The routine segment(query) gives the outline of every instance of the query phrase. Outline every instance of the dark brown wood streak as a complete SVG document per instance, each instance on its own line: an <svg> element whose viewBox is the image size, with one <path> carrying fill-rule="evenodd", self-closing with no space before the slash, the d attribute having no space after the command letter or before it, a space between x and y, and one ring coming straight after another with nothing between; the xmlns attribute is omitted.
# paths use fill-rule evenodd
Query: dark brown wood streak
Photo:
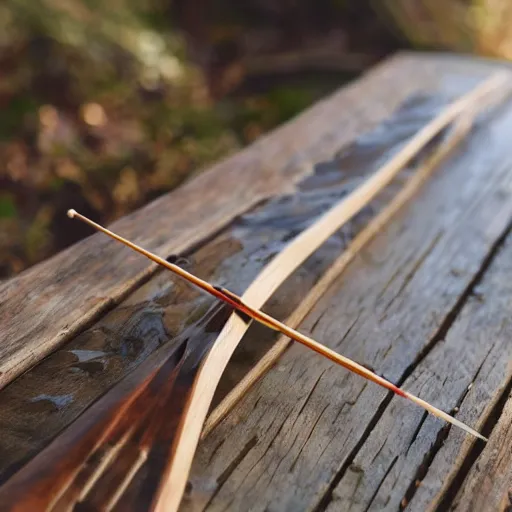
<svg viewBox="0 0 512 512"><path fill-rule="evenodd" d="M68 510L74 506L81 510L143 510L149 507L161 510L175 510L183 492L190 463L218 376L209 380L207 390L198 379L208 359L215 351L219 334L228 330L236 345L251 322L244 314L230 315L232 311L228 307L203 300L199 322L191 322L169 343L165 344L143 362L127 377L109 392L10 479L0 490L0 510ZM435 153L444 139L437 138L422 159L415 163L417 169L428 155ZM228 288L241 292L248 282L233 284L227 283ZM229 354L225 353L213 363L222 365ZM198 396L202 398L201 410L193 408ZM181 457L177 452L185 446L188 457ZM172 470L181 477L177 485L172 475ZM270 287L274 289L281 283L279 279ZM193 422L194 429L187 428L187 422ZM173 259L174 263L183 264L181 260ZM191 308L191 317L198 314ZM329 266L324 261L323 272ZM16 380L12 386L12 393L16 388ZM454 121L460 121L460 115Z"/></svg>
<svg viewBox="0 0 512 512"><path fill-rule="evenodd" d="M177 428L198 364L208 343L191 346L190 339L206 341L196 332L214 333L230 313L225 306L214 305L201 323L184 332L182 342L175 344L175 349L163 358L161 351L155 353L121 384L92 407L90 411L77 422L13 478L0 491L0 510L56 510L67 509L79 501L94 510L103 508L112 509L120 497L116 492L138 459L122 458L122 453L142 455L149 463L143 467L148 471L142 490L147 497L148 487L152 496L158 483L162 465L168 458L168 451L172 446L172 438ZM117 471L117 481L111 479L113 469ZM136 503L130 500L132 510L138 510ZM115 458L117 464L108 464ZM94 489L94 493L83 492Z"/></svg>

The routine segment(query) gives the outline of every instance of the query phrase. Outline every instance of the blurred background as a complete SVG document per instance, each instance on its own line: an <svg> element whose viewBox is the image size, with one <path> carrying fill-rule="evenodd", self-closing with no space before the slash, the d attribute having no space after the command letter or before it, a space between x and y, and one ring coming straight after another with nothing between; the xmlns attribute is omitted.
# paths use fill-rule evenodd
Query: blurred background
<svg viewBox="0 0 512 512"><path fill-rule="evenodd" d="M207 164L240 149L398 49L448 50L509 59L512 55L512 2L503 0L14 0L2 0L0 7L0 280L10 277L89 234L86 225L69 221L64 212L72 207L106 224L168 191L205 168Z"/></svg>

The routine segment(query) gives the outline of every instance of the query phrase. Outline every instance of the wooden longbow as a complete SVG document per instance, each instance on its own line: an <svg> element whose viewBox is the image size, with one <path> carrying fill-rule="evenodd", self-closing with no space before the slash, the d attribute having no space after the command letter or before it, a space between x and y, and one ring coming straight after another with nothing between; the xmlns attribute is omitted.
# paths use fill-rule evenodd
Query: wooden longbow
<svg viewBox="0 0 512 512"><path fill-rule="evenodd" d="M296 238L264 268L242 296L242 301L258 309L262 307L283 281L287 279L296 268L324 242L366 205L407 165L414 156L445 128L466 111L477 108L478 103L503 86L509 79L509 74L497 73L445 109L413 137L398 154L346 198L321 217L318 221ZM156 512L170 512L178 509L185 488L193 457L216 386L232 354L248 328L248 324L236 314L232 314L203 363L195 380L193 393L189 399L186 412L182 420L175 444L173 459L160 487L160 491L155 506Z"/></svg>
<svg viewBox="0 0 512 512"><path fill-rule="evenodd" d="M507 75L502 74L487 81L451 105L408 142L402 151L361 186L300 235L264 269L241 298L221 288L214 287L100 227L96 227L184 277L246 315L231 315L213 347L200 366L193 384L180 382L180 367L184 364L187 345L180 357L170 357L148 373L143 384L117 404L117 409L103 426L97 424L88 435L88 440L78 446L71 443L69 460L57 467L59 479L51 477L37 487L42 494L46 493L38 503L45 504L44 509L57 510L78 502L104 473L105 469L116 457L123 462L112 466L107 475L112 485L102 486L109 491L112 486L116 490L102 497L101 492L91 501L106 510L113 509L137 472L144 463L154 442L167 443L166 460L160 461L151 491L157 495L152 508L159 510L176 510L179 505L201 429L217 383L232 353L248 327L247 316L302 342L331 359L407 398L411 399L431 412L479 436L476 432L419 399L410 395L358 365L263 313L259 309L283 281L313 252L330 236L377 195L418 152L447 126L458 120L457 126L461 128L485 98L503 85ZM354 242L327 273L326 278L339 274L358 247L365 243L415 191L427 177L439 158L435 158L416 175L386 210L382 212ZM168 415L161 407L169 396L179 397L185 410L178 424L176 416ZM0 492L2 499L13 488L15 497L34 476L29 470ZM130 425L123 424L123 415L129 410L136 420ZM136 432L136 450L129 450L129 437ZM89 459L92 452L94 460L85 469L81 467L81 461ZM301 315L296 313L294 321L298 323ZM264 365L259 365L255 371L260 373ZM162 429L170 434L166 437L161 435ZM280 351L273 350L274 359ZM159 482L159 488L155 489L155 482Z"/></svg>

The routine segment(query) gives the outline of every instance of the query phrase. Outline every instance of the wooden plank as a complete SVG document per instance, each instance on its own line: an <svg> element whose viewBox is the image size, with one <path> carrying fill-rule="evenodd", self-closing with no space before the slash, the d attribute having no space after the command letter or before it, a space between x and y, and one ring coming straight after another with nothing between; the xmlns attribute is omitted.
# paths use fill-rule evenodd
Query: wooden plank
<svg viewBox="0 0 512 512"><path fill-rule="evenodd" d="M132 369L153 350L167 339L182 332L184 322L188 322L190 317L184 313L183 304L204 312L209 306L182 288L167 275L159 274L108 315L42 364L5 389L0 396L1 417L3 422L2 431L9 434L1 449L7 448L9 453L2 452L3 469L14 461L11 471L23 459L38 450L62 428L126 372ZM250 253L238 254L240 241L233 240L225 232L195 253L193 262L203 275L218 278L222 284L235 271L244 278L235 284L242 290L250 281L254 267L247 272L247 259ZM443 70L442 81L426 81L420 85L431 90L450 90L456 95L471 85L494 68L485 64L440 62L433 60L427 67L426 77L435 69ZM299 301L301 297L339 250L339 245L330 247L307 265L299 279L294 278L284 291L288 301L277 300L273 307L278 309L284 318L289 307L293 308L292 296ZM248 340L261 345L261 333L257 332ZM339 134L333 134L332 151ZM409 67L423 66L416 62ZM373 107L371 102L362 108Z"/></svg>
<svg viewBox="0 0 512 512"><path fill-rule="evenodd" d="M498 422L493 430L489 441L479 458L475 462L452 506L453 509L461 512L475 510L484 511L506 511L512 509L512 463L511 458L512 434L512 395L508 395L508 399Z"/></svg>
<svg viewBox="0 0 512 512"><path fill-rule="evenodd" d="M419 411L413 411L402 401L393 399L350 465L333 493L333 499L327 510L392 510L409 505L409 510L447 510L451 496L460 483L460 473L471 459L473 450L481 450L483 445ZM426 400L437 400L445 410L457 411L457 417L484 430L487 436L490 427L488 421L504 393L508 396L512 375L510 361L512 357L510 310L512 299L512 283L507 278L512 270L512 237L509 236L506 244L487 263L467 294L464 307L444 337L418 365L404 383L404 388L421 394ZM491 442L485 446L483 457L490 470L495 461L497 440L507 435L508 424L492 434ZM505 471L492 486L493 472L487 472L486 491L491 495L501 490L501 500L506 486L511 484ZM474 500L475 494L462 499L461 508L472 510L499 510L483 493L478 499L479 506L468 506L469 501ZM503 448L501 462L503 468L512 468L510 445ZM482 475L477 469L472 479Z"/></svg>
<svg viewBox="0 0 512 512"><path fill-rule="evenodd" d="M428 102L423 101L419 102L409 102L409 106L396 114L396 121L391 121L386 124L386 130L381 127L377 128L375 135L368 134L364 136L363 140L350 151L345 151L344 156L336 160L337 166L343 169L343 174L336 170L333 172L332 170L326 175L325 171L314 180L308 179L307 182L317 182L321 177L323 182L328 177L328 181L330 186L326 188L314 189L314 195L317 201L321 194L325 194L328 190L328 196L335 196L333 187L336 177L340 178L340 173L346 180L346 176L350 174L351 168L347 164L352 161L352 166L360 173L360 158L356 158L358 153L364 156L368 153L368 148L370 140L373 142L370 147L370 152L373 154L379 154L378 148L382 147L389 151L393 150L389 146L390 141L395 140L398 132L401 138L407 138L407 132L415 133L418 125L425 121L424 120L425 114L430 113L432 109L432 107L427 108ZM69 446L73 446L73 453L80 450L81 440L70 441L70 434L73 438L73 431L80 430L83 422L79 419L79 425L73 427L71 434L68 430L64 437L60 436L52 446L49 453L46 450L37 457L36 466L31 463L31 474L35 476L36 480L40 479L41 471L43 467L46 474L46 481L53 485L57 482L61 481L60 474L67 478L67 476L72 472L72 468L68 467L65 471L60 470L58 471L59 475L52 471L51 467L53 463L49 463L48 459L55 461L61 461L63 457L58 455L58 450L64 446L64 451L67 455L67 459L75 457L70 455ZM12 499L13 495L13 485L16 485L24 497L29 497L32 501L36 495L41 499L48 495L52 496L56 491L43 493L41 487L42 482L38 481L39 491L37 492L31 487L32 483L29 481L34 479L28 477L27 471L24 471L22 476L16 478L17 484L11 484L8 489L4 487L2 490L8 499ZM434 160L438 161L441 154L446 152L448 147L452 147L455 140L461 141L459 140L463 133L467 134L469 128L467 116L465 114L463 117L464 122L460 126L457 122L457 129L454 129L455 133L438 146L436 144L434 151L435 156ZM429 169L431 169L433 164L431 163L432 157L428 157L428 164L421 165L421 171L413 171L414 177L407 181L407 188L402 190L401 191L399 197L402 197L402 193L409 189L412 183L420 183L425 181ZM92 496L100 496L112 493L112 487L109 483L105 488L104 479L100 479L94 489L93 488ZM368 185L377 179L388 168L392 169L396 158L392 158L382 169L369 180L365 183ZM293 224L292 220L297 213L293 214L285 221L284 213L287 209L279 209L278 223L284 222L291 227ZM464 98L475 97L475 94L480 94L480 91L485 90L489 91L489 81L486 80L486 82L476 89L473 89L470 96L464 96ZM74 501L76 494L80 490L73 487L66 490L66 497L61 500L70 500ZM291 203L293 212L297 211L297 206L300 202L304 202L304 196L298 195ZM491 98L493 103L501 96L493 89L493 93ZM179 400L179 394L175 399L171 398L169 404L172 404L176 411L177 408L176 400ZM186 469L182 469L181 473L184 478L183 484L184 482L185 484L188 473L188 466ZM298 187L307 194L312 193L305 188L306 183L303 183ZM379 228L373 232L375 233L379 232L383 225L387 224L387 222L379 221ZM31 508L37 508L44 507L43 503L36 504L32 503ZM395 212L397 211L396 204L398 198L393 198L392 203ZM128 503L134 503L136 497L132 496L128 502L123 507L129 506ZM285 252L280 252L277 258L273 260L273 264L277 262ZM269 214L273 207L269 204L267 207L263 207L262 210L268 209ZM482 104L482 100L479 100L479 108L485 108L486 103ZM405 149L398 152L397 157L399 158L404 158L401 156L404 152ZM319 223L315 222L311 228L306 231L309 232L316 227ZM433 125L429 122L427 126L421 133L423 133ZM185 342L186 339L190 340L190 335L187 336L184 341L190 349L190 342ZM175 368L175 358L173 358L171 362L172 366L170 368ZM269 242L268 234L265 240L265 245L268 246ZM86 420L90 425L90 414L88 414ZM177 492L176 486L172 485L173 493ZM332 213L328 213L328 217L321 217L323 219L332 217ZM413 188L414 192L417 192L418 188L415 184ZM336 212L339 210L340 206L338 206L332 211ZM437 123L438 121L442 117L436 116L435 118ZM251 229L249 233L254 234L255 229ZM200 349L204 352L207 346L204 346ZM148 402L146 398L143 402L146 406ZM166 435L169 435L169 427L166 430ZM410 147L411 143L409 143L403 148ZM159 395L161 398L163 389L161 389ZM189 432L189 428L184 428L185 432ZM164 406L165 411L169 411L169 408ZM311 218L311 223L313 220L309 214L306 218ZM98 489L97 486L101 484L102 489ZM128 417L128 413L126 412L123 417ZM367 158L365 161L368 166L369 162ZM274 227L271 221L269 227ZM183 458L181 457L179 459L183 464ZM78 463L84 459L78 458ZM361 191L361 187L358 187L357 191ZM354 194L350 194L350 198L354 197ZM45 382L43 378L42 383L44 386ZM57 463L62 467L62 462ZM346 203L346 201L342 201L342 205ZM215 346L217 346L219 342L218 339ZM133 427L133 421L129 424ZM294 243L287 248L293 247ZM414 118L420 114L418 119ZM227 323L223 330L226 330ZM421 162L421 158L419 158L418 162ZM289 299L287 296L287 301L289 304ZM46 376L48 381L50 376ZM209 384L213 387L213 382ZM198 386L194 388L197 391ZM416 136L413 141L417 140ZM460 101L468 101L464 99ZM474 117L473 113L470 117ZM304 210L301 214L305 214ZM331 282L333 278L331 278L329 282ZM202 392L200 396L204 396ZM111 406L107 409L111 410ZM118 435L122 435L121 431ZM129 460L123 458L121 460ZM181 498L181 494L180 492L179 498ZM495 83L494 78L492 83ZM16 397L19 395L16 392ZM164 355L164 362L166 358ZM444 108L443 111L447 112ZM338 216L336 215L336 221ZM93 409L97 409L95 406ZM453 109L454 107L449 107ZM326 277L325 275L322 279Z"/></svg>
<svg viewBox="0 0 512 512"><path fill-rule="evenodd" d="M512 110L509 105L500 116L476 132L465 147L427 186L422 194L368 248L303 322L302 329L344 354L371 366L392 381L401 382L446 333L460 307L460 302L508 226L512 215L510 167L512 163L506 135L512 124ZM307 353L301 347L293 346L280 362L204 442L196 458L191 494L185 506L219 510L227 508L246 510L322 510L328 505L332 492L389 401L385 393ZM424 429L440 429L440 424L425 422ZM418 410L409 410L410 417L417 417Z"/></svg>
<svg viewBox="0 0 512 512"><path fill-rule="evenodd" d="M403 168L413 160L421 160L420 154L429 146L437 148L432 158L437 159L436 153L444 152L435 142L453 121L456 125L451 131L468 133L472 118L476 116L477 106L485 106L488 98L503 97L505 91L510 92L510 73L497 73L444 109L404 144L403 148L343 200L338 203L292 241L266 266L238 300L243 304L249 304L257 308L262 307L283 282L297 269L299 265L315 252L358 212L388 186ZM201 431L214 395L214 390L235 349L250 325L237 314L232 314L209 352L202 362L193 386L193 393L188 401L186 413L181 421L178 436L172 443L176 446L174 456L169 463L169 473L164 482L156 510L177 510L180 504ZM326 358L387 389L418 404L434 415L447 421L486 441L480 433L432 405L407 392L403 392L397 386L356 362L319 343L311 338L269 317L247 306L243 311L255 319L263 318L265 324L299 342Z"/></svg>
<svg viewBox="0 0 512 512"><path fill-rule="evenodd" d="M380 145L385 147L389 149L384 141L394 140L396 137L395 132L399 132L403 138L407 135L404 132L404 123L406 124L407 128L406 132L410 130L414 133L417 122L411 114L416 111L420 110L423 113L426 109L426 105L420 102L419 104L415 103L406 109L397 114L398 118L394 125L388 122L386 131L382 129L377 128L376 132L381 134L378 138ZM38 456L38 460L43 464L33 469L32 474L36 476L36 479L40 479L42 467L44 472L45 470L47 476L46 479L48 481L52 484L59 480L56 474L52 473L51 467L53 463L49 463L48 459L55 461L61 460L63 458L58 456L58 449L64 445L68 447L63 449L69 456L69 445L73 446L73 451L79 450L77 441L70 443L70 437L67 432L64 437L60 436L57 440L57 442L52 445L54 449L50 448L51 452L51 457L46 450ZM456 133L443 143L440 146L435 152L435 160L439 160L440 156L440 153L443 153L447 151L447 147L452 147L453 149L453 144L456 140L460 141L460 138L464 133L467 134L469 128L467 116L463 116L464 121L460 127L458 123L457 125L458 128L454 130ZM414 171L414 177L407 181L407 188L401 191L399 197L402 197L402 193L409 189L412 183L419 183L424 182L428 171L432 166L431 162L431 158L429 158L429 163L422 166L421 171ZM21 492L23 496L27 496L27 493L29 493L30 499L33 499L34 494L39 496L40 498L44 497L39 493L35 493L27 480L27 473L25 472L23 477L21 477L22 484L18 485ZM354 164L357 170L359 161L355 157L358 152L353 150L344 156L345 157L337 161L340 167L344 169L345 174L349 172L350 169L346 167L347 161L351 161L356 160ZM113 490L111 484L107 483L106 487L104 480L100 479L100 480L97 484L101 483L102 488L98 489L96 485L91 495L96 497L106 495L103 493L111 494ZM71 499L73 501L75 500L76 492L79 491L79 487L76 491L74 487L70 488L66 492L67 497L59 501ZM330 195L333 196L332 184L332 180L334 176L339 175L339 171L333 174L332 171L329 176L329 183L331 183L331 187L329 187ZM471 94L473 96L484 87L488 90L489 81L485 81L485 84L478 88L477 90L473 90ZM3 490L5 495L12 499L12 485L8 491L5 487ZM59 475L63 475L66 477L70 474L71 468L68 468L64 471L59 471ZM362 144L363 147L368 145L369 140L372 139L373 140L371 135L365 135L364 140L365 144ZM376 233L389 221L379 221L379 228L373 233ZM379 146L379 145L371 144L371 152L375 153ZM497 95L495 90L494 90L491 98L493 103L497 100ZM379 173L374 176L370 180L365 183L369 184L374 180L381 174ZM393 198L392 204L395 212L398 210L395 206L397 198ZM392 163L396 160L395 158L390 160L385 169L393 165ZM38 506L34 503L30 508L39 508L43 506L41 502ZM129 506L128 503L133 503L135 496L133 496L127 504L121 506L124 507ZM293 202L295 211L296 205L300 200L300 196ZM282 211L278 221L282 222L284 220ZM169 403L174 405L176 409L176 405L175 400L171 399ZM273 262L278 261L281 256L286 253L281 252L279 255L278 260L273 260ZM485 104L482 105L482 101L479 101L479 107L484 108ZM80 430L81 426L76 426L78 427L72 429L73 431ZM414 192L417 192L418 188L417 185L413 187ZM87 418L88 423L90 424L90 416L88 413ZM324 173L321 176L324 181L326 177ZM315 227L318 223L317 221L312 227L309 231ZM319 190L315 190L315 195L318 195ZM386 134L383 141L382 133ZM147 405L147 399L142 402ZM301 184L300 188L302 189L305 184ZM17 480L18 484L20 484L20 480L18 477ZM83 422L80 419L79 424L82 425ZM172 486L175 493L176 491L175 486ZM398 153L402 156L403 150ZM402 117L403 119L402 123L399 122ZM175 367L175 363L172 363L172 367ZM127 418L127 413L123 415ZM429 122L428 127L432 126ZM362 153L364 154L367 152L366 150ZM287 223L290 223L290 220L287 220ZM185 476L184 483L187 475L183 475ZM333 211L337 211L339 207ZM268 238L266 243L268 246ZM133 426L133 422L129 424ZM186 472L188 475L188 467ZM109 470L109 472L115 473L114 472ZM411 145L408 143L407 147ZM293 247L293 243L292 245L288 247ZM440 119L438 116L436 119ZM353 198L353 195L349 196ZM321 279L323 279L327 276L325 276ZM216 344L218 346L218 340ZM92 408L96 410L96 407ZM165 408L166 411L169 408ZM83 481L82 477L80 481ZM123 460L129 460L127 459L122 459ZM420 120L422 119L420 115ZM205 348L203 347L203 352ZM169 429L167 427L167 432ZM187 431L189 429L184 429ZM356 144L356 148L358 147ZM332 277L330 281L332 281ZM164 390L160 390L161 392ZM328 215L332 216L331 214Z"/></svg>
<svg viewBox="0 0 512 512"><path fill-rule="evenodd" d="M491 438L484 448L479 442L476 446L451 431L440 447L430 453L431 462L411 502L411 509L443 508L444 504L449 504L459 489L467 473L471 469L461 495L459 507L463 509L476 499L477 493L482 492L480 504L488 504L487 510L502 510L496 500L504 498L506 487L511 485L510 473L494 474L492 487L488 486L495 465L501 463L506 467L512 467L510 445L504 442L505 437L510 435L510 404L503 407L512 387L512 369L510 362L512 356L510 310L512 299L512 286L508 277L512 269L512 241L509 237L497 258L469 298L468 304L450 334L454 338L458 337L466 350L471 347L469 357L475 357L480 352L485 351L479 362L476 375L470 383L471 387L464 396L460 407L461 419L479 418L478 424ZM474 510L486 510L485 507L475 506ZM500 453L507 455L500 459Z"/></svg>
<svg viewBox="0 0 512 512"><path fill-rule="evenodd" d="M206 336L201 327L215 302L199 294L180 280L166 272L157 275L106 316L15 381L0 393L0 426L4 435L0 444L0 475L5 479L24 460L41 449L63 428L126 373L130 372L150 353L164 343L166 352L181 343L195 328L195 336ZM371 173L381 160L386 159L436 113L430 98L412 104L387 123L387 130L377 127L375 135L369 134L334 160L318 166L317 172L298 182L295 194L279 197L253 210L233 224L230 228L193 253L188 268L196 274L238 291L245 289L269 259L278 253L289 238L313 222L316 216L338 200L360 181L362 173ZM337 256L347 241L369 218L368 211L347 225L281 288L269 308L280 318L285 318L301 301L305 293ZM268 332L255 329L248 337L243 354L244 366L238 363L234 378L261 355L272 339ZM370 213L395 194L392 186L372 206ZM231 388L233 375L228 376L228 381L221 385L222 389ZM215 330L210 328L209 338L214 340ZM328 188L320 185L328 177ZM218 331L224 324L218 321Z"/></svg>
<svg viewBox="0 0 512 512"><path fill-rule="evenodd" d="M311 171L312 163L331 156L334 151L383 119L410 93L436 83L437 62L418 64L415 60L405 56L391 59L358 81L322 102L245 150L218 164L189 183L114 224L113 228L139 244L164 256L189 250L218 231L236 217L262 200L291 189L295 181ZM0 320L4 326L0 347L0 387L5 385L54 349L70 339L102 313L116 304L155 271L155 266L101 236L95 235L0 286ZM470 77L476 78L488 72L486 66L473 65Z"/></svg>

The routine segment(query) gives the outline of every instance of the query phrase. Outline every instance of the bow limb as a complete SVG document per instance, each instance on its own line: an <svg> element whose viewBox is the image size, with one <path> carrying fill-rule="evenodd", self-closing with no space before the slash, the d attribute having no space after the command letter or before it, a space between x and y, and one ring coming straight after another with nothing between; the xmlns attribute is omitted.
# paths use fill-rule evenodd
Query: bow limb
<svg viewBox="0 0 512 512"><path fill-rule="evenodd" d="M409 141L401 151L345 199L340 202L296 238L266 266L241 297L242 301L259 310L283 282L325 241L365 206L393 180L398 173L430 142L444 129L469 111L477 110L483 100L503 87L509 80L509 73L497 73L450 105L414 136ZM203 362L195 380L194 388L176 437L174 455L163 477L157 498L154 503L154 509L159 512L177 511L183 494L195 450L201 434L201 430L214 394L216 386L230 358L247 329L249 325L236 314L232 314L209 353Z"/></svg>

